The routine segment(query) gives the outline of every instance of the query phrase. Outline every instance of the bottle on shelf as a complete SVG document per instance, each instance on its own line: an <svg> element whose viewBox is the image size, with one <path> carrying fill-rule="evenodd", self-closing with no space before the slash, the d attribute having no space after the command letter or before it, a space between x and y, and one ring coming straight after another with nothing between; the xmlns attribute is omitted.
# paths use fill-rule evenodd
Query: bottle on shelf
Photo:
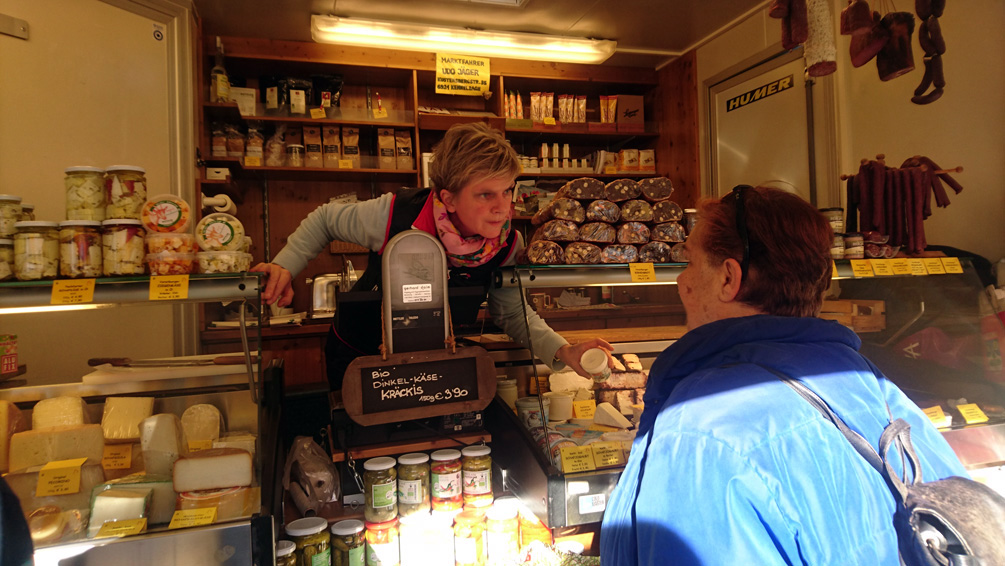
<svg viewBox="0 0 1005 566"><path fill-rule="evenodd" d="M210 102L215 103L223 103L230 102L230 85L228 76L224 66L224 51L221 38L217 35L216 40L216 49L214 65L211 69L210 74Z"/></svg>

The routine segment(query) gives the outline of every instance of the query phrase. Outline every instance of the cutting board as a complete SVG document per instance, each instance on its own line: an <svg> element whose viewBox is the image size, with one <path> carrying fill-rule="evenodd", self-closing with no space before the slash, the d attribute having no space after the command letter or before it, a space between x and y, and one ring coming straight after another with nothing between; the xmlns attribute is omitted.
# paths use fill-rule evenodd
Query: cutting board
<svg viewBox="0 0 1005 566"><path fill-rule="evenodd" d="M199 377L225 375L246 372L245 365L218 365L163 367L146 367L142 368L124 367L116 367L108 364L95 367L92 372L83 376L82 380L84 384L102 384L117 383L125 381L142 381ZM201 355L167 358L153 358L142 361L186 361L210 359L221 356L243 356L243 351L234 353ZM257 363L252 366L257 370Z"/></svg>

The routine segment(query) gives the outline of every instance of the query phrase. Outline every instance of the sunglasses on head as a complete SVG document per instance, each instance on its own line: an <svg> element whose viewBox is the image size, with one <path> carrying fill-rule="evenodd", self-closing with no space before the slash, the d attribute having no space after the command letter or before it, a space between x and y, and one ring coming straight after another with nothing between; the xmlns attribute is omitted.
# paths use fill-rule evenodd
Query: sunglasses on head
<svg viewBox="0 0 1005 566"><path fill-rule="evenodd" d="M731 194L733 198L736 215L736 223L737 229L743 248L743 254L741 264L741 286L744 281L748 271L750 256L750 246L744 210L744 192L748 189L754 189L749 185L737 185L732 190Z"/></svg>

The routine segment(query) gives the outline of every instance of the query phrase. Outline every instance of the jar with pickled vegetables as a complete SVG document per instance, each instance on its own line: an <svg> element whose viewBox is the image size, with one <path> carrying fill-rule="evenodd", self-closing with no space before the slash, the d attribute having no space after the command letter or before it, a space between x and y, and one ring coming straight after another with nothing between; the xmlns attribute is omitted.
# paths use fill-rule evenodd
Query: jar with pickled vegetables
<svg viewBox="0 0 1005 566"><path fill-rule="evenodd" d="M11 238L16 232L15 223L19 221L22 212L21 197L12 195L0 194L0 238Z"/></svg>
<svg viewBox="0 0 1005 566"><path fill-rule="evenodd" d="M286 527L286 533L295 544L296 566L331 566L330 539L326 519L319 517L309 517L291 521Z"/></svg>
<svg viewBox="0 0 1005 566"><path fill-rule="evenodd" d="M434 510L443 511L450 511L460 509L463 503L461 483L461 452L453 449L436 450L431 455L432 462L431 467L431 505Z"/></svg>
<svg viewBox="0 0 1005 566"><path fill-rule="evenodd" d="M485 544L485 516L480 510L468 510L462 512L455 517L454 530L455 566L484 566L486 561Z"/></svg>
<svg viewBox="0 0 1005 566"><path fill-rule="evenodd" d="M333 548L332 557L332 566L365 566L365 546L364 523L357 520L342 520L331 526L331 544Z"/></svg>
<svg viewBox="0 0 1005 566"><path fill-rule="evenodd" d="M395 519L398 513L397 502L397 476L395 468L396 460L390 457L379 457L367 460L364 464L363 482L365 501L364 517L368 521L374 523L381 523Z"/></svg>
<svg viewBox="0 0 1005 566"><path fill-rule="evenodd" d="M102 239L100 229L101 223L97 221L83 220L69 220L60 223L59 237L60 257L60 275L69 278L90 278L102 276Z"/></svg>
<svg viewBox="0 0 1005 566"><path fill-rule="evenodd" d="M462 483L463 499L465 506L484 507L491 505L493 500L491 474L492 461L490 455L491 449L487 446L482 445L478 446L468 446L462 449Z"/></svg>
<svg viewBox="0 0 1005 566"><path fill-rule="evenodd" d="M147 197L145 170L141 167L126 165L115 165L107 168L104 176L105 190L105 218L119 218L140 219L143 205L146 201Z"/></svg>
<svg viewBox="0 0 1005 566"><path fill-rule="evenodd" d="M366 542L366 566L398 566L400 562L400 552L398 532L398 522L396 518L389 521L377 523L365 522L366 532L365 538Z"/></svg>
<svg viewBox="0 0 1005 566"><path fill-rule="evenodd" d="M16 233L13 238L15 259L14 272L17 279L22 281L52 279L57 278L59 262L59 245L58 226L57 222L35 221L15 222Z"/></svg>
<svg viewBox="0 0 1005 566"><path fill-rule="evenodd" d="M292 541L284 540L280 540L276 542L276 558L275 562L276 566L297 566L295 553L296 545Z"/></svg>
<svg viewBox="0 0 1005 566"><path fill-rule="evenodd" d="M430 509L430 480L429 455L422 453L410 453L399 456L397 469L398 509L399 516L406 517L420 513L428 513Z"/></svg>
<svg viewBox="0 0 1005 566"><path fill-rule="evenodd" d="M22 203L21 206L21 213L18 220L23 221L36 220L35 213L34 215L35 206L34 204Z"/></svg>
<svg viewBox="0 0 1005 566"><path fill-rule="evenodd" d="M11 279L14 277L14 245L12 239L4 238L0 238L0 281Z"/></svg>
<svg viewBox="0 0 1005 566"><path fill-rule="evenodd" d="M518 509L516 505L494 504L486 513L486 543L487 565L492 566L503 566L511 564L515 561L520 551Z"/></svg>
<svg viewBox="0 0 1005 566"><path fill-rule="evenodd" d="M79 166L66 168L64 180L65 194L66 216L68 220L80 220L101 221L105 219L105 195L104 180L105 170L96 167Z"/></svg>
<svg viewBox="0 0 1005 566"><path fill-rule="evenodd" d="M145 256L144 241L145 231L138 219L110 219L102 222L103 231L102 244L103 274L109 276L143 275L144 271L144 260Z"/></svg>

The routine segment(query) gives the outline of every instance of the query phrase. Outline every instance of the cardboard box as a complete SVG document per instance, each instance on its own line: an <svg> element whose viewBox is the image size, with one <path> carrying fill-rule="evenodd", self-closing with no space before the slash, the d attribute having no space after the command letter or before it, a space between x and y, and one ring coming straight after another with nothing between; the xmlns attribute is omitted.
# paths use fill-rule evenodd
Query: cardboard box
<svg viewBox="0 0 1005 566"><path fill-rule="evenodd" d="M618 131L635 132L642 132L645 128L644 105L643 96L639 95L618 95L616 124Z"/></svg>

